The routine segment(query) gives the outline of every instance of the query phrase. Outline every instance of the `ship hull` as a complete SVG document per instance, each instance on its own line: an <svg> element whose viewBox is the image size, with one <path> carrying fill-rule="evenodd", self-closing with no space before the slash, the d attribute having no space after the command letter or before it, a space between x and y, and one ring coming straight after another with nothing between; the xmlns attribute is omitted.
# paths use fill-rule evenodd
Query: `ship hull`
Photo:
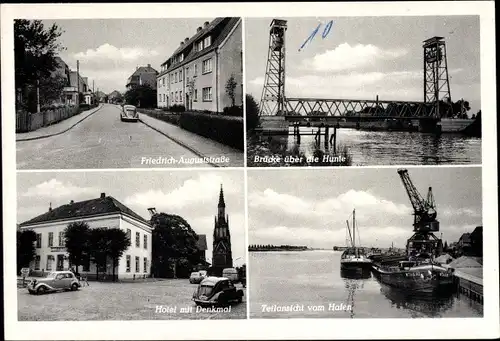
<svg viewBox="0 0 500 341"><path fill-rule="evenodd" d="M373 266L373 269L376 273L380 281L384 284L407 291L412 291L422 293L432 293L451 290L453 285L453 276L445 269L440 267L432 266L415 267L408 270L396 270L393 268L385 268Z"/></svg>

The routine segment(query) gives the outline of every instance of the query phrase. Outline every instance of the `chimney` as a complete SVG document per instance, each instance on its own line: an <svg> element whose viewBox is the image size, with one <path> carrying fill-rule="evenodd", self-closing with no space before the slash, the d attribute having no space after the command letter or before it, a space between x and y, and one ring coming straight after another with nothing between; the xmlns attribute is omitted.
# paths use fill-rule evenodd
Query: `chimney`
<svg viewBox="0 0 500 341"><path fill-rule="evenodd" d="M200 27L198 27L196 32L198 32L202 30L202 29L201 25Z"/></svg>
<svg viewBox="0 0 500 341"><path fill-rule="evenodd" d="M181 41L180 44L181 46L184 45L184 41Z"/></svg>
<svg viewBox="0 0 500 341"><path fill-rule="evenodd" d="M151 64L147 64L147 67L150 68L151 66Z"/></svg>
<svg viewBox="0 0 500 341"><path fill-rule="evenodd" d="M187 36L184 40L184 43L186 43L190 40L189 39Z"/></svg>
<svg viewBox="0 0 500 341"><path fill-rule="evenodd" d="M104 192L102 193L101 193L100 197L101 199L105 199L106 198L106 194Z"/></svg>
<svg viewBox="0 0 500 341"><path fill-rule="evenodd" d="M70 203L70 205L74 204L74 200L71 200Z"/></svg>
<svg viewBox="0 0 500 341"><path fill-rule="evenodd" d="M155 207L150 207L152 208L148 208L148 210L151 216L155 215L157 213Z"/></svg>
<svg viewBox="0 0 500 341"><path fill-rule="evenodd" d="M207 21L205 22L204 23L204 27L207 27L209 24L209 22Z"/></svg>
<svg viewBox="0 0 500 341"><path fill-rule="evenodd" d="M136 70L138 70L138 68L140 67L136 66Z"/></svg>
<svg viewBox="0 0 500 341"><path fill-rule="evenodd" d="M53 211L52 210L51 201L49 204L49 212Z"/></svg>

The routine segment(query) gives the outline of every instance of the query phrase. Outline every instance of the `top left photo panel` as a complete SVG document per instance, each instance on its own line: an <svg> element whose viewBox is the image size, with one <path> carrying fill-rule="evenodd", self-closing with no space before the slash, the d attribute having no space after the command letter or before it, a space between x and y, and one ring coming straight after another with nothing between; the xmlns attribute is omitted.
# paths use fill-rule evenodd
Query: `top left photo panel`
<svg viewBox="0 0 500 341"><path fill-rule="evenodd" d="M18 170L64 169L244 167L243 70L242 19L237 17L217 17L219 18L31 20L14 19L14 56L16 103L16 162Z"/></svg>

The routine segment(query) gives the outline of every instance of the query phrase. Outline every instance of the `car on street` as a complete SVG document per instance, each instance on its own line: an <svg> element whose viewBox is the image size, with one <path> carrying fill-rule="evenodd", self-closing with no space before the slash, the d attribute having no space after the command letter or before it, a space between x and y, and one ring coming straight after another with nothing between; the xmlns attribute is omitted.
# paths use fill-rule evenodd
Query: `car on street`
<svg viewBox="0 0 500 341"><path fill-rule="evenodd" d="M70 271L56 271L48 273L47 277L42 278L34 279L28 284L28 290L30 294L41 294L49 292L61 291L66 290L70 290L74 291L79 289L81 285L79 281L74 274Z"/></svg>
<svg viewBox="0 0 500 341"><path fill-rule="evenodd" d="M236 282L239 280L238 275L238 271L234 268L225 268L222 273L222 277L228 278L230 280L234 282Z"/></svg>
<svg viewBox="0 0 500 341"><path fill-rule="evenodd" d="M196 305L203 306L219 306L228 305L232 303L241 303L243 299L243 290L237 289L231 281L224 277L214 277L210 276L202 280L193 294L193 298L192 298Z"/></svg>
<svg viewBox="0 0 500 341"><path fill-rule="evenodd" d="M192 284L198 284L204 279L207 277L207 271L203 270L199 271L193 272L190 274L189 282Z"/></svg>
<svg viewBox="0 0 500 341"><path fill-rule="evenodd" d="M130 121L137 122L139 118L138 116L137 109L135 106L131 105L123 105L121 110L120 117L121 121Z"/></svg>

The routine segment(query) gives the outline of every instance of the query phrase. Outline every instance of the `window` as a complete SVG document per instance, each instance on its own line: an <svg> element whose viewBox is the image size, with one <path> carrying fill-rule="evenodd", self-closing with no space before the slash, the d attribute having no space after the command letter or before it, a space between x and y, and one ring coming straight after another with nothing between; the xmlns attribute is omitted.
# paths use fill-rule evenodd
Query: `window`
<svg viewBox="0 0 500 341"><path fill-rule="evenodd" d="M206 48L210 46L211 44L211 36L207 36L204 40L203 45L204 48Z"/></svg>
<svg viewBox="0 0 500 341"><path fill-rule="evenodd" d="M144 269L143 267L143 272L146 273L148 272L147 267L147 259L148 258L144 257L143 261L143 265Z"/></svg>
<svg viewBox="0 0 500 341"><path fill-rule="evenodd" d="M179 82L182 82L182 76L183 78L182 73L182 68L179 72Z"/></svg>
<svg viewBox="0 0 500 341"><path fill-rule="evenodd" d="M147 234L144 234L144 239L143 243L144 249L147 249Z"/></svg>
<svg viewBox="0 0 500 341"><path fill-rule="evenodd" d="M197 102L195 101L197 101L197 96L198 98L197 93L197 89L194 89L193 94L193 101Z"/></svg>
<svg viewBox="0 0 500 341"><path fill-rule="evenodd" d="M129 255L127 255L126 258L126 272L130 272L131 270L131 263L130 265L131 260L131 256Z"/></svg>
<svg viewBox="0 0 500 341"><path fill-rule="evenodd" d="M39 233L37 234L36 235L36 248L41 248L42 235Z"/></svg>
<svg viewBox="0 0 500 341"><path fill-rule="evenodd" d="M194 64L194 75L192 76L196 77L198 72L197 64Z"/></svg>
<svg viewBox="0 0 500 341"><path fill-rule="evenodd" d="M173 75L171 74L169 74L170 84L173 84Z"/></svg>
<svg viewBox="0 0 500 341"><path fill-rule="evenodd" d="M162 80L162 85L165 86L165 77L163 77Z"/></svg>
<svg viewBox="0 0 500 341"><path fill-rule="evenodd" d="M60 231L62 232L59 232L59 246L65 246L65 242L64 231Z"/></svg>
<svg viewBox="0 0 500 341"><path fill-rule="evenodd" d="M207 88L203 88L202 91L203 101L212 101L212 88L210 87L205 87Z"/></svg>
<svg viewBox="0 0 500 341"><path fill-rule="evenodd" d="M131 240L131 230L129 229L127 229L126 234L128 239Z"/></svg>
<svg viewBox="0 0 500 341"><path fill-rule="evenodd" d="M185 55L181 54L179 56L179 62L182 62L184 60L184 56Z"/></svg>
<svg viewBox="0 0 500 341"><path fill-rule="evenodd" d="M158 101L161 102L161 97L162 99L161 94L158 95L159 97Z"/></svg>
<svg viewBox="0 0 500 341"><path fill-rule="evenodd" d="M136 273L140 272L140 261L138 256L136 256L135 259L135 271Z"/></svg>
<svg viewBox="0 0 500 341"><path fill-rule="evenodd" d="M53 240L54 234L53 232L49 232L48 235L48 247L52 247L53 245Z"/></svg>
<svg viewBox="0 0 500 341"><path fill-rule="evenodd" d="M35 270L40 270L40 256L38 255L36 256L35 257Z"/></svg>
<svg viewBox="0 0 500 341"><path fill-rule="evenodd" d="M163 102L165 102L165 94L163 94Z"/></svg>
<svg viewBox="0 0 500 341"><path fill-rule="evenodd" d="M52 269L52 265L54 261L54 256L52 255L48 255L47 257L47 261L46 270L51 271Z"/></svg>
<svg viewBox="0 0 500 341"><path fill-rule="evenodd" d="M181 104L183 102L182 91L183 90L179 91L180 100Z"/></svg>
<svg viewBox="0 0 500 341"><path fill-rule="evenodd" d="M136 241L135 239L136 243L136 247L140 247L140 233L138 232L136 232L136 239L135 237Z"/></svg>
<svg viewBox="0 0 500 341"><path fill-rule="evenodd" d="M196 46L196 50L197 52L203 50L204 46L203 47L203 42L202 40L198 42L197 42Z"/></svg>
<svg viewBox="0 0 500 341"><path fill-rule="evenodd" d="M171 97L170 97L172 101L175 101L174 93L172 91L171 93Z"/></svg>
<svg viewBox="0 0 500 341"><path fill-rule="evenodd" d="M174 74L174 76L175 80L174 83L177 83L178 81L178 75L176 71Z"/></svg>
<svg viewBox="0 0 500 341"><path fill-rule="evenodd" d="M202 73L204 74L212 72L212 66L211 59L206 59L208 60L204 60L202 64Z"/></svg>

